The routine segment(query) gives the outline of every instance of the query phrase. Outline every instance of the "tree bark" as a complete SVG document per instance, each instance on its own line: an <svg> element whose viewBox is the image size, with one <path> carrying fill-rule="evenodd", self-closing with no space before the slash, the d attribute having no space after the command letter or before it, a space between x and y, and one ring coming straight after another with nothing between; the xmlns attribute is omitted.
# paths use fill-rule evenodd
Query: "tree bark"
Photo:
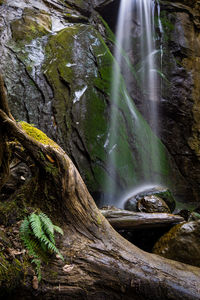
<svg viewBox="0 0 200 300"><path fill-rule="evenodd" d="M29 287L22 286L15 289L14 295L19 297L24 295L25 299L30 299L34 296L39 299L135 299L200 299L200 269L144 252L127 241L116 232L100 212L88 191L76 168L65 152L60 147L42 144L29 136L11 116L9 110L4 109L4 105L0 105L0 123L8 138L16 138L28 152L39 170L34 180L39 187L40 199L31 191L26 190L30 203L46 210L50 205L53 217L61 219L64 235L60 248L66 262L54 258L49 265L43 267L42 274L42 281L36 291ZM45 187L45 193L40 190Z"/></svg>
<svg viewBox="0 0 200 300"><path fill-rule="evenodd" d="M6 131L5 133L2 126L0 126L0 192L2 187L6 181L9 175L9 167L8 163L9 159L9 153L7 145L7 138ZM0 109L2 109L9 117L9 118L13 119L13 118L10 112L8 105L7 97L3 79L0 73Z"/></svg>

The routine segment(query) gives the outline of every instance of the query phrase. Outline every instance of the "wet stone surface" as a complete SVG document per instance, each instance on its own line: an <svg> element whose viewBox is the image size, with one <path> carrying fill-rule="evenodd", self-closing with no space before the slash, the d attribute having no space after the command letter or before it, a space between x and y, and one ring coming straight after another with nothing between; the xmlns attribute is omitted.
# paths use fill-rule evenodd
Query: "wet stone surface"
<svg viewBox="0 0 200 300"><path fill-rule="evenodd" d="M185 223L176 225L167 233L158 240L154 247L153 253L158 254L167 258L175 260L195 266L200 267L200 233L199 235L200 229L200 220L196 221L186 222Z"/></svg>
<svg viewBox="0 0 200 300"><path fill-rule="evenodd" d="M161 187L153 187L155 188L148 189L143 191L138 194L134 195L131 197L126 201L125 200L124 208L127 210L134 211L155 212L172 212L175 208L175 199L174 199L172 194L168 189Z"/></svg>

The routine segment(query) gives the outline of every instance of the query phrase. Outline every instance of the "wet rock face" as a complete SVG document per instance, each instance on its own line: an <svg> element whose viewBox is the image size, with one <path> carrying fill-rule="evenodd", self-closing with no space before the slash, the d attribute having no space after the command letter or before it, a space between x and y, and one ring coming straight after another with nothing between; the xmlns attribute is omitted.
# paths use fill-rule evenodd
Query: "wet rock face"
<svg viewBox="0 0 200 300"><path fill-rule="evenodd" d="M73 160L91 192L100 195L106 176L112 176L112 172L106 169L106 158L109 152L107 148L108 121L110 114L110 96L112 56L105 43L107 31L94 9L101 13L107 20L113 19L111 26L114 28L116 20L112 18L113 10L118 8L119 1L105 1L101 0L89 1L76 0L64 1L60 0L18 1L5 0L0 2L0 54L1 58L0 69L5 77L10 106L14 117L18 120L23 120L34 124L63 147ZM199 177L197 154L198 150L197 127L195 130L193 112L195 116L195 124L198 124L198 114L194 107L193 95L197 98L197 88L195 93L190 92L195 87L193 74L191 70L193 61L189 59L180 67L176 60L175 53L181 53L181 58L194 57L198 51L198 41L196 45L196 52L182 50L187 48L184 43L184 36L179 40L169 31L170 39L164 42L167 50L174 43L182 45L181 50L169 51L164 54L166 61L172 61L171 67L165 66L167 72L176 81L169 87L165 85L162 104L163 116L167 118L161 125L163 129L164 141L177 163L182 174L186 177L186 182L172 161L173 173L164 167L169 159L165 159L166 150L161 143L163 158L163 176L186 195L187 188L191 186L196 194ZM117 176L117 185L121 188L131 187L137 180L137 174L141 171L134 165L137 158L136 150L145 144L136 145L134 135L130 133L129 120L130 116L124 118L127 113L123 105L123 99L126 91L123 87L120 106L120 133L119 142L121 149L119 153L119 164L116 168ZM175 13L176 9L167 4L162 8L170 15L175 16L172 23L177 23L176 29L177 37L182 28L188 27L189 21L181 23L180 19L183 14L187 15L186 11ZM145 136L149 136L151 132L140 116ZM194 15L193 19L196 25L198 18L195 1L193 5ZM189 26L187 38L191 35ZM194 29L191 34L197 34ZM171 93L169 98L167 90ZM188 46L193 47L191 42Z"/></svg>
<svg viewBox="0 0 200 300"><path fill-rule="evenodd" d="M51 19L49 14L44 11L36 11L33 9L25 8L21 19L14 20L11 24L12 37L16 42L21 41L27 41L44 35L48 33L51 29Z"/></svg>
<svg viewBox="0 0 200 300"><path fill-rule="evenodd" d="M187 264L196 266L200 268L200 234L199 236L200 228L200 221L192 221L194 222L189 222L181 224L175 226L167 233L162 237L159 240L154 246L153 253L158 254L164 257L182 262Z"/></svg>
<svg viewBox="0 0 200 300"><path fill-rule="evenodd" d="M37 9L35 1L23 1L12 3L8 2L0 7L1 13L1 33L0 37L2 46L0 50L1 58L1 69L5 77L11 111L17 120L23 120L36 125L63 147L73 160L80 172L90 191L96 195L101 194L104 183L108 176L112 176L112 170L107 169L106 162L110 149L108 134L108 128L111 104L110 99L111 77L113 58L101 35L89 21L90 11L86 9L89 2L75 1L68 1L66 5L63 1L52 1L37 1ZM124 99L127 95L123 80L121 86L121 102L116 109L120 111L118 135L119 151L118 149L119 163L116 167L118 188L129 188L137 181L137 175L140 170L135 167L135 151L141 151L141 147L146 147L142 141L140 145L136 145L135 138L130 132L132 118L130 112L124 104ZM152 132L141 116L137 115L143 129L144 137L152 136ZM161 151L163 155L164 176L169 177L167 166L166 150L160 142ZM98 23L97 28L105 35L106 31L96 13L91 23Z"/></svg>
<svg viewBox="0 0 200 300"><path fill-rule="evenodd" d="M164 143L173 157L181 173L187 181L188 191L186 194L187 201L199 201L199 186L200 180L199 141L198 133L199 129L199 119L200 79L200 39L199 28L200 24L199 20L200 14L199 5L199 1L174 1L172 2L169 1L161 3L161 19L163 26L164 33L162 41L163 51L163 72L170 82L163 81L162 102L161 100L160 109L162 118L160 124L162 138Z"/></svg>

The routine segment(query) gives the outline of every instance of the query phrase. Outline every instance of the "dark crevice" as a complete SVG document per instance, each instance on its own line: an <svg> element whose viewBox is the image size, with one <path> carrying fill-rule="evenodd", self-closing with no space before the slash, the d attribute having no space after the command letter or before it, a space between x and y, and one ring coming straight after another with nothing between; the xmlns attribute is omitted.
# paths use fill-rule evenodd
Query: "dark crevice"
<svg viewBox="0 0 200 300"><path fill-rule="evenodd" d="M70 2L72 1L65 0L65 3L73 9L74 9L82 14L83 16L90 17L91 13L91 6L88 5L86 9L85 7L85 9L79 6L74 3Z"/></svg>
<svg viewBox="0 0 200 300"><path fill-rule="evenodd" d="M101 5L97 6L96 9L99 13L104 19L108 24L112 31L115 32L116 30L117 21L119 8L120 4L120 0L115 0L111 2L109 0L107 5L106 6L105 2Z"/></svg>
<svg viewBox="0 0 200 300"><path fill-rule="evenodd" d="M80 140L82 146L84 150L83 150L79 147L78 143L75 142L76 145L79 150L83 153L84 153L85 157L87 158L90 163L92 163L92 162L89 152L88 152L86 147L80 134L78 130L74 125L73 127L74 133L75 131L79 139L79 142Z"/></svg>

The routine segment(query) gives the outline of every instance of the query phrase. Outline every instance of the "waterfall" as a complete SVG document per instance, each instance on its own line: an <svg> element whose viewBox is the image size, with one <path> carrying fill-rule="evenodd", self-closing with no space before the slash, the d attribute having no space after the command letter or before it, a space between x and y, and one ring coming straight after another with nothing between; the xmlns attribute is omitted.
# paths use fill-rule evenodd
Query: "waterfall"
<svg viewBox="0 0 200 300"><path fill-rule="evenodd" d="M155 17L155 10L156 4L158 8L157 13L159 28L162 31L162 27L160 19L160 10L159 3L154 0L133 0L133 16L137 21L140 27L140 44L139 48L140 58L140 68L137 70L140 80L143 91L142 100L142 110L150 125L154 133L159 137L159 130L158 121L159 123L158 105L160 100L160 96L161 82L159 74L160 71L158 59L162 54L161 48L157 49L156 46ZM160 168L160 156L158 144L154 140L150 139L149 149L151 161L149 163L152 169L155 168L159 170ZM147 170L145 166L143 166L143 173L144 181L150 181L154 183L158 180L150 170L150 174Z"/></svg>
<svg viewBox="0 0 200 300"><path fill-rule="evenodd" d="M107 163L107 167L110 177L106 181L105 186L105 190L107 194L106 204L116 204L116 199L119 199L120 190L116 168L120 161L118 138L120 133L119 118L122 113L120 107L123 95L124 106L126 105L131 121L131 131L135 138L134 143L139 145L135 157L135 164L139 164L136 168L140 169L133 183L132 189L137 188L140 185L151 185L160 184L162 180L159 173L160 167L160 161L159 140L155 138L152 134L148 134L143 127L140 115L128 93L131 89L131 78L135 77L135 81L140 89L140 93L142 100L141 110L151 127L155 135L159 135L158 122L159 115L158 112L158 104L160 100L161 84L159 73L161 73L161 59L162 51L156 47L155 13L157 14L158 24L161 33L162 27L160 20L160 9L158 1L154 0L121 0L116 31L116 43L114 51L115 60L113 66L111 96L111 108L110 125L104 147L107 151L108 156ZM143 143L148 143L148 152L142 147ZM134 72L130 70L130 64L135 65ZM136 33L133 33L135 29Z"/></svg>

